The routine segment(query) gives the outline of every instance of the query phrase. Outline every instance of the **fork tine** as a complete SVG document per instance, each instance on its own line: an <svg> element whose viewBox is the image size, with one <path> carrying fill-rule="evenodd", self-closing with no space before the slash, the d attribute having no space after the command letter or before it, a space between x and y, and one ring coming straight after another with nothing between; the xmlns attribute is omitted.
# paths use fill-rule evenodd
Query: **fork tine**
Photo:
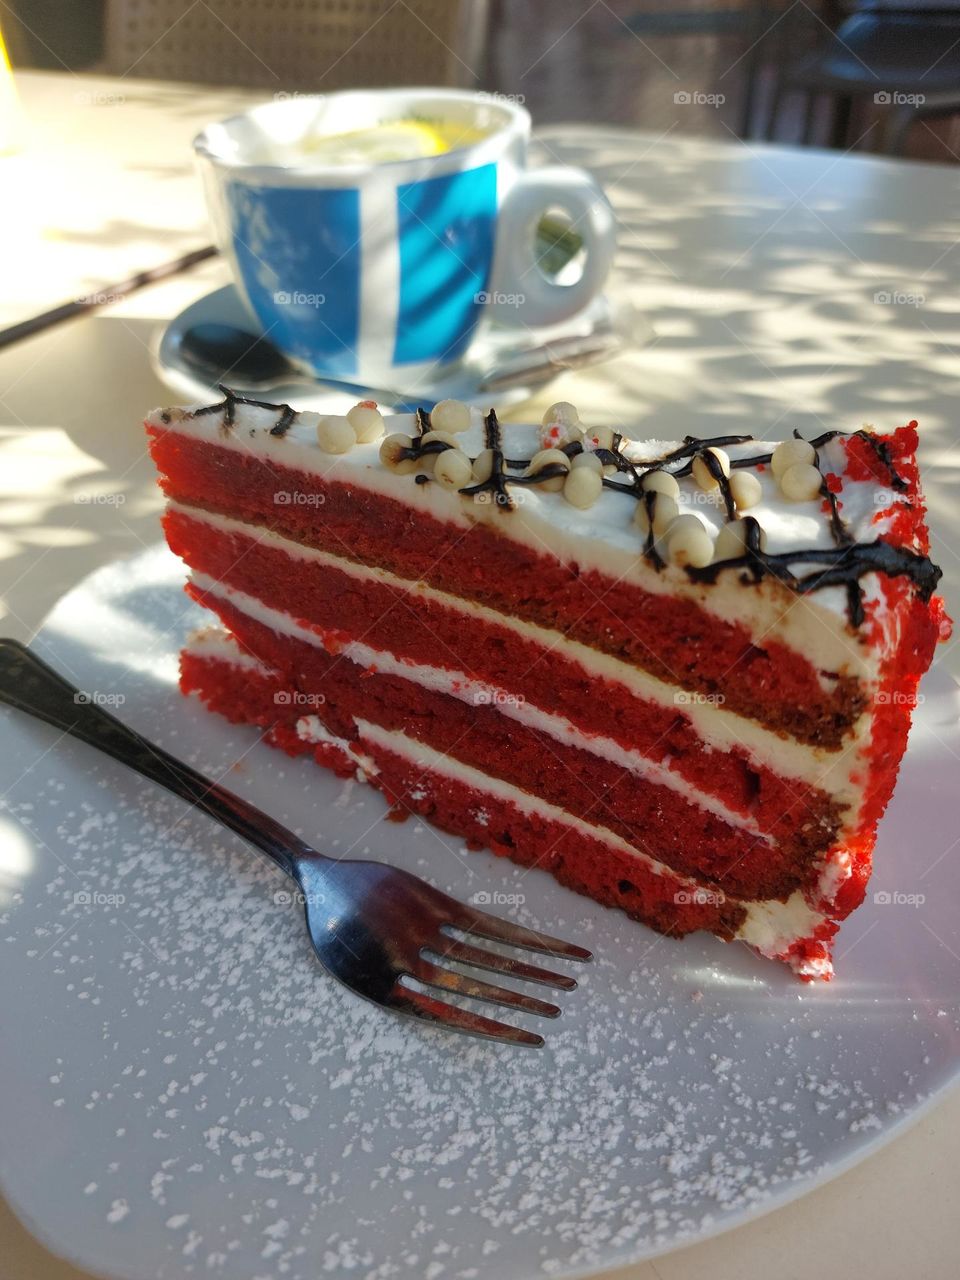
<svg viewBox="0 0 960 1280"><path fill-rule="evenodd" d="M530 930L496 916L473 909L464 908L456 920L449 922L452 926L466 933L547 954L584 961L593 959L592 953L586 949L551 936Z"/></svg>
<svg viewBox="0 0 960 1280"><path fill-rule="evenodd" d="M459 995L502 1005L545 1017L557 1017L562 1012L558 1006L535 997L490 983L421 959L414 976L421 982Z"/></svg>
<svg viewBox="0 0 960 1280"><path fill-rule="evenodd" d="M398 984L383 1003L396 1011L419 1019L443 1028L491 1040L514 1044L540 1047L544 1046L544 1038L538 1034L491 1019Z"/></svg>
<svg viewBox="0 0 960 1280"><path fill-rule="evenodd" d="M571 976L554 972L534 965L450 938L441 951L439 947L430 948L439 958L469 965L489 971L506 974L518 979L566 990L574 990L578 985L576 979Z"/></svg>

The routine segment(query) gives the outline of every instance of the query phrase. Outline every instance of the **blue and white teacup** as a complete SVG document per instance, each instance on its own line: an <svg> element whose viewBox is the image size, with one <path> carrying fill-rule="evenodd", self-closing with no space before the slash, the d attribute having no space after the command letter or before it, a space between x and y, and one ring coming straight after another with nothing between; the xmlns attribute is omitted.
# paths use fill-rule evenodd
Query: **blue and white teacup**
<svg viewBox="0 0 960 1280"><path fill-rule="evenodd" d="M408 379L461 358L483 313L520 328L561 322L585 308L603 286L615 248L615 222L604 192L585 171L563 167L525 170L531 116L517 103L489 94L437 89L402 89L285 97L205 129L195 140L218 245L230 261L240 293L268 338L297 363L316 374L387 384L394 375ZM315 141L412 120L441 123L452 143L447 151L417 158L329 163ZM582 239L582 273L571 284L545 274L537 264L536 226L547 211L560 210Z"/></svg>

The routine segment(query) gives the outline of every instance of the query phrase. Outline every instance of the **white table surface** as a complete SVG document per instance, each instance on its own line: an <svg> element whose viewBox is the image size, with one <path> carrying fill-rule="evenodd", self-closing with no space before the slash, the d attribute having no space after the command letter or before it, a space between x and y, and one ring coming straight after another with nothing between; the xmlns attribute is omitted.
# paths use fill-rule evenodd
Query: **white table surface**
<svg viewBox="0 0 960 1280"><path fill-rule="evenodd" d="M943 565L950 612L960 615L960 507L953 487L960 478L960 169L574 126L541 134L542 156L591 168L605 184L619 217L620 250L609 292L618 305L635 309L638 334L652 323L655 339L598 369L567 375L514 417L530 417L552 399L569 398L597 420L626 421L661 437L745 430L778 438L791 432L919 420L936 559ZM86 317L0 351L0 583L5 633L27 640L55 599L90 570L157 540L160 501L139 425L145 410L170 398L151 370L150 347L161 321L227 278L217 261ZM4 244L0 324L9 324L207 243L208 234L188 141L201 126L254 100L248 93L42 73L23 73L17 78L23 109L20 152L0 158L0 224ZM955 1156L960 1136L960 1094L954 1093L910 1131L863 1165L796 1203L722 1237L607 1276L607 1280L737 1280L744 1277L943 1280L956 1274L955 1211L960 1185ZM3 1280L78 1280L82 1273L55 1258L31 1237L0 1202L0 1252ZM942 647L941 660L960 675L957 643Z"/></svg>

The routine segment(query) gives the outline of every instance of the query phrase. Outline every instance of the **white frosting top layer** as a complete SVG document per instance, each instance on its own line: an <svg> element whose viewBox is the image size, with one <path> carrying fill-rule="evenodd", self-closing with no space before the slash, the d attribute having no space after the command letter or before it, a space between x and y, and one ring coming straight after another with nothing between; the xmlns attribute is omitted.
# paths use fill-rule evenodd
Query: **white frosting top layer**
<svg viewBox="0 0 960 1280"><path fill-rule="evenodd" d="M849 625L845 589L831 586L800 597L770 578L745 587L739 570L724 570L713 584L692 582L683 568L669 565L658 572L642 555L643 536L633 521L637 499L606 489L587 511L573 506L560 493L538 486L512 487L517 509L505 513L483 495L467 497L434 482L417 484L414 474L398 474L385 467L379 457L380 442L357 444L341 455L324 452L316 439L320 415L302 410L284 435L270 435L279 411L238 403L232 427L224 429L222 411L195 417L176 409L151 414L150 423L316 475L390 497L438 519L465 529L478 522L491 523L500 534L585 569L592 568L617 581L634 582L650 593L677 595L695 600L705 611L795 648L821 670L874 679L880 655ZM750 470L760 482L761 500L746 513L756 518L766 535L766 551L773 554L826 549L836 546L820 499L792 501L784 497L769 467ZM844 443L832 440L820 448L821 471L841 477L840 509L853 539L871 543L889 527L889 517L877 521L878 512L892 512L904 499L893 489L847 477ZM680 479L679 511L696 515L713 537L727 520L719 491L703 492L690 476ZM544 446L539 425L503 424L503 450L506 458L529 459ZM629 440L621 449L635 463L649 463L680 447L679 442ZM457 437L457 445L473 458L485 448L483 415L474 409L470 428ZM754 441L722 447L732 460L774 450L776 443ZM866 603L877 602L882 618L885 599L877 573L868 574L861 581ZM386 416L386 433L417 434L413 415ZM800 575L819 566L798 561L791 568ZM895 621L890 618L884 640L896 643ZM278 473L278 492L287 481Z"/></svg>

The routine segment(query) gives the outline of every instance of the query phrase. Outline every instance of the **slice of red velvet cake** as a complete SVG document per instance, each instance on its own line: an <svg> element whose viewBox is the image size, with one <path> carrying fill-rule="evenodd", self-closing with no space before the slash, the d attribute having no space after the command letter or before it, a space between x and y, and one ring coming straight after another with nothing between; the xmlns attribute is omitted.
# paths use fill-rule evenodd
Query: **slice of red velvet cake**
<svg viewBox="0 0 960 1280"><path fill-rule="evenodd" d="M892 793L917 686L946 624L931 562L916 463L916 423L884 436L863 431L769 445L745 435L671 443L633 440L608 427L587 427L571 405L554 405L541 426L506 426L453 401L413 416L382 417L370 402L342 417L326 417L226 395L213 407L156 411L145 424L169 504L164 524L170 545L192 570L188 591L219 618L220 627L197 634L182 655L182 687L230 719L262 726L270 743L371 782L396 806L523 864L546 868L565 884L669 934L705 929L787 962L804 978L831 976L830 945L840 921L863 900L878 821Z"/></svg>

